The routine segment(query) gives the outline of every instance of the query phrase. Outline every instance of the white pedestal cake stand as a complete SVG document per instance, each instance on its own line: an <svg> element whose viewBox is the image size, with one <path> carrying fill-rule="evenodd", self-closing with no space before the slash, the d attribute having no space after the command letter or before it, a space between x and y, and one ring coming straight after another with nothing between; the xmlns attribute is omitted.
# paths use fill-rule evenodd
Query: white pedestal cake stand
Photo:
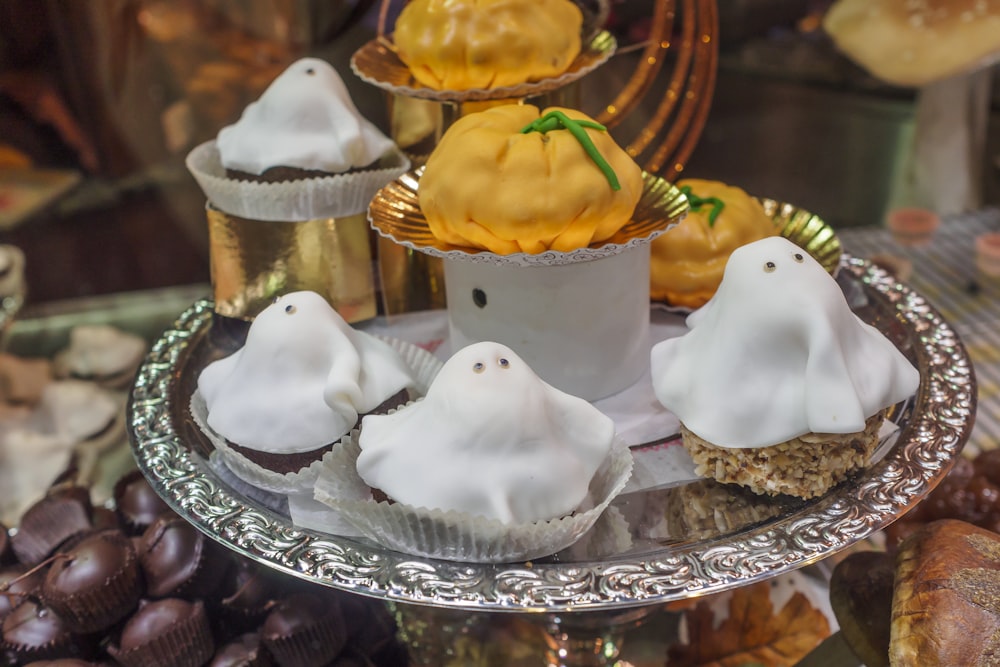
<svg viewBox="0 0 1000 667"><path fill-rule="evenodd" d="M283 510L236 491L208 463L211 447L188 415L189 400L201 367L241 345L240 333L214 319L211 301L195 302L153 346L138 375L128 406L130 437L137 463L154 488L173 509L211 537L241 555L297 578L369 596L442 610L529 614L549 625L556 656L565 663L588 652L572 653L582 635L592 646L648 610L666 603L740 587L812 564L869 537L913 507L945 476L971 432L976 399L976 384L970 359L954 331L925 299L865 261L844 256L838 279L857 314L883 331L919 368L921 379L917 394L893 412L899 428L882 459L820 498L809 502L756 497L756 510L743 517L735 509L724 530L687 528L674 534L664 520L676 498L700 491L691 485L619 496L606 514L611 527L599 525L577 545L552 557L529 563L482 565L423 559L385 549L363 540L296 528ZM713 493L733 493L733 508L748 504L736 491L720 486ZM613 659L609 655L589 653L590 665Z"/></svg>

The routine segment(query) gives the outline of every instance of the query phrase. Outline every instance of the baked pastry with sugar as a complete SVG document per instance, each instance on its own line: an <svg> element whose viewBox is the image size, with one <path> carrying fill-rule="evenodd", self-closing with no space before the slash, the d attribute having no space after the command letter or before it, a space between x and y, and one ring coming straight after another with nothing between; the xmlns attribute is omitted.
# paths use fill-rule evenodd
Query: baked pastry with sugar
<svg viewBox="0 0 1000 667"><path fill-rule="evenodd" d="M1000 59L1000 2L996 0L923 0L916 2L905 0L838 0L831 4L823 20L823 27L841 51L881 80L900 86L922 86L988 66Z"/></svg>
<svg viewBox="0 0 1000 667"><path fill-rule="evenodd" d="M270 84L258 100L248 105L237 122L218 132L217 145L223 165L233 177L271 181L337 174L368 167L393 150L395 144L369 121L361 116L339 74L328 62L316 58L303 58L292 64Z"/></svg>
<svg viewBox="0 0 1000 667"><path fill-rule="evenodd" d="M530 105L505 105L463 117L449 128L428 160L419 187L419 203L433 236L450 244L503 254L570 251L608 240L630 220L643 191L642 170L604 129L581 111L559 108L540 109Z"/></svg>
<svg viewBox="0 0 1000 667"><path fill-rule="evenodd" d="M806 252L783 237L771 237L740 247L731 254L720 289L706 305L687 317L688 333L656 344L651 351L651 370L656 398L681 420L684 445L696 463L698 473L723 482L741 484L758 493L793 495L806 498L817 496L868 462L877 444L885 409L912 396L919 383L919 372L884 334L859 319L851 310L836 281Z"/></svg>
<svg viewBox="0 0 1000 667"><path fill-rule="evenodd" d="M385 341L351 327L318 293L302 290L279 297L253 320L243 347L231 355L208 365L198 376L198 392L193 405L196 419L202 416L204 425L232 471L249 483L268 489L274 482L274 475L294 474L320 459L329 448L358 424L361 415L391 408L418 396L421 383L416 370L408 364L399 350ZM409 354L423 362L431 355L408 347Z"/></svg>
<svg viewBox="0 0 1000 667"><path fill-rule="evenodd" d="M650 293L652 299L664 301L671 305L686 308L699 308L710 299L720 284L730 254L736 248L759 239L778 234L778 229L759 203L741 188L716 181L697 179L685 179L675 183L689 200L691 208L687 215L675 226L651 242Z"/></svg>
<svg viewBox="0 0 1000 667"><path fill-rule="evenodd" d="M396 22L393 37L397 54L419 83L437 90L462 90L500 88L557 76L565 72L581 50L582 12L571 0L414 0L405 5Z"/></svg>

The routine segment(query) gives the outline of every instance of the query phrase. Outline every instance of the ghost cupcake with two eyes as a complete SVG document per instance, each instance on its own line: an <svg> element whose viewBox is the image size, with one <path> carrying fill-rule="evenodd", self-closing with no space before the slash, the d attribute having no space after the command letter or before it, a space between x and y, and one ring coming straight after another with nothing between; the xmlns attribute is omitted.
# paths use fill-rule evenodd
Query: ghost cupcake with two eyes
<svg viewBox="0 0 1000 667"><path fill-rule="evenodd" d="M367 414L389 410L423 395L442 363L421 348L396 339L382 339L351 327L318 293L303 290L278 297L253 320L244 345L233 354L208 364L200 374L191 404L192 415L231 472L244 481L262 489L277 493L311 492L316 464Z"/></svg>
<svg viewBox="0 0 1000 667"><path fill-rule="evenodd" d="M366 536L390 548L423 556L471 562L506 562L547 556L572 544L584 534L623 487L631 473L632 459L626 444L616 435L613 421L584 400L561 391L544 382L511 348L494 342L480 342L459 350L443 365L424 398L384 415L369 415L331 459L325 461L316 484L315 498L336 510Z"/></svg>
<svg viewBox="0 0 1000 667"><path fill-rule="evenodd" d="M742 485L759 494L816 498L871 461L887 410L914 395L920 382L919 373L900 349L877 329L861 320L851 309L836 280L805 251L783 237L771 237L737 248L728 260L720 287L708 303L687 318L688 333L656 344L651 350L651 371L656 398L681 420L682 443L694 460L697 473L721 482Z"/></svg>

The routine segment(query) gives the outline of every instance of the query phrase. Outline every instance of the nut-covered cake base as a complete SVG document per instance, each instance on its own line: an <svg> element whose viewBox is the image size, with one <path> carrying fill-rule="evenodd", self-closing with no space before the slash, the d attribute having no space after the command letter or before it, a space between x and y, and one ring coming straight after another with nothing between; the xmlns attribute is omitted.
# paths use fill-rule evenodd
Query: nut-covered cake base
<svg viewBox="0 0 1000 667"><path fill-rule="evenodd" d="M758 448L725 448L708 442L681 425L682 443L696 464L696 473L723 483L739 484L759 494L775 495L786 494L808 499L820 496L833 486L846 478L849 473L862 467L869 461L878 443L878 435L886 413L882 411L867 419L863 431L846 434L820 434L812 433L771 446Z"/></svg>

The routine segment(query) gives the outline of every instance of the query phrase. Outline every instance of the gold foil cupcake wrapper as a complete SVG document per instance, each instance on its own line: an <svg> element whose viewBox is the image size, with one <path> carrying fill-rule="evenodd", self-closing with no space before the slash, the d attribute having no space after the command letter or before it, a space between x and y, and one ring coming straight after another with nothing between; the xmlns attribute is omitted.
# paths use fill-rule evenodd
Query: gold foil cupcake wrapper
<svg viewBox="0 0 1000 667"><path fill-rule="evenodd" d="M410 168L409 159L398 149L380 159L378 165L373 168L319 178L309 178L273 183L240 180L227 177L215 139L195 147L187 156L186 165L214 207L231 215L262 221L294 221L351 216L365 211L372 197L384 185Z"/></svg>
<svg viewBox="0 0 1000 667"><path fill-rule="evenodd" d="M576 81L605 63L617 50L617 41L608 31L601 31L583 45L580 53L561 76L516 85L486 89L452 90L439 90L421 85L412 76L409 69L394 51L377 39L370 40L353 54L350 63L355 74L364 81L381 89L404 96L439 101L462 102L496 100L518 100L543 94Z"/></svg>
<svg viewBox="0 0 1000 667"><path fill-rule="evenodd" d="M315 499L330 507L352 524L361 534L387 548L419 556L463 562L496 563L524 561L551 555L574 544L584 536L627 483L633 464L631 453L624 441L616 437L609 455L591 482L588 501L571 515L544 521L510 524L456 511L444 511L359 498L359 490L366 487L357 473L356 462L360 452L358 441L359 431L355 431L335 448L332 456L325 461L315 488Z"/></svg>
<svg viewBox="0 0 1000 667"><path fill-rule="evenodd" d="M215 312L226 317L251 320L279 296L293 291L309 290L321 294L347 322L357 322L373 318L378 313L369 229L363 214L341 217L278 222L244 218L232 215L209 205L206 212L210 245L210 264Z"/></svg>
<svg viewBox="0 0 1000 667"><path fill-rule="evenodd" d="M196 390L191 399L189 408L194 422L210 441L221 460L232 473L241 480L259 489L272 493L284 495L301 494L311 494L318 475L330 453L325 454L323 458L295 472L283 474L270 470L251 461L232 448L223 436L214 431L208 424L208 409L203 396ZM375 336L391 346L400 356L413 375L414 381L412 392L418 396L423 396L443 365L442 361L426 350L408 342L391 337ZM342 439L338 437L332 444Z"/></svg>
<svg viewBox="0 0 1000 667"><path fill-rule="evenodd" d="M805 250L834 276L839 268L843 251L841 243L834 230L819 216L788 203L765 198L758 198L765 212L779 229L779 234Z"/></svg>
<svg viewBox="0 0 1000 667"><path fill-rule="evenodd" d="M553 266L593 260L617 254L627 249L646 244L678 223L689 211L687 199L676 186L652 174L643 172L644 189L631 220L609 239L570 252L548 251L536 254L518 253L503 255L467 247L454 246L436 238L430 230L419 203L419 179L421 170L404 174L381 189L371 202L368 211L368 218L373 228L381 235L411 249L436 257L494 264L500 266Z"/></svg>

